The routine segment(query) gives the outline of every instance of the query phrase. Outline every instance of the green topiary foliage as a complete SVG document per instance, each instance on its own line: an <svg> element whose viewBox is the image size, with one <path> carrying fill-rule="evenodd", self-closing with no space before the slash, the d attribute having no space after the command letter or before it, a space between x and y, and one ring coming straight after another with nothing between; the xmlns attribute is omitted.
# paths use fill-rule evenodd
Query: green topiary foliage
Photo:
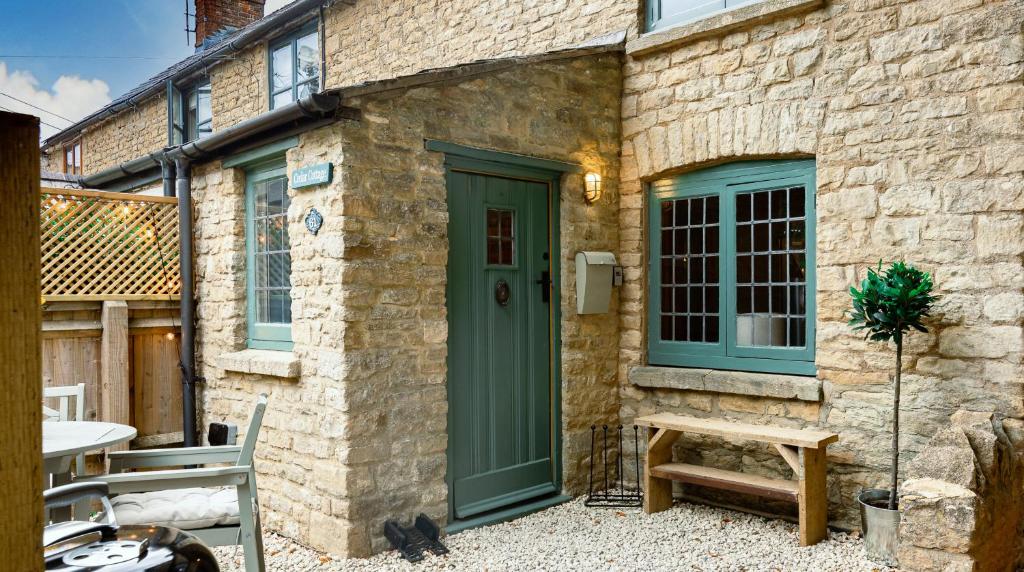
<svg viewBox="0 0 1024 572"><path fill-rule="evenodd" d="M853 302L853 309L849 323L856 330L867 330L864 338L876 341L901 340L903 334L912 328L921 332L928 332L922 320L930 315L931 306L938 298L931 294L933 286L931 275L899 261L894 263L883 272L879 262L878 272L869 268L867 278L861 282L861 290L851 286L850 291Z"/></svg>
<svg viewBox="0 0 1024 572"><path fill-rule="evenodd" d="M894 397L891 484L888 508L894 511L897 507L899 452L898 441L899 423L900 386L904 334L912 329L922 332L928 332L922 320L928 317L937 297L932 295L933 283L930 275L900 261L895 262L883 271L880 261L877 272L869 268L867 278L861 282L861 289L850 287L853 306L849 323L856 331L865 330L865 339L884 342L894 339L896 346L896 372L894 380Z"/></svg>

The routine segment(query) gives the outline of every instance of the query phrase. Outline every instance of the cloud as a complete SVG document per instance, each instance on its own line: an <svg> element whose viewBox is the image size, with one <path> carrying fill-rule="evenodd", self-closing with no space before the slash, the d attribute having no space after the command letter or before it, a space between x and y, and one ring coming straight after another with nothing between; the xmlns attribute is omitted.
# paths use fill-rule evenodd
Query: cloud
<svg viewBox="0 0 1024 572"><path fill-rule="evenodd" d="M79 76L61 75L49 90L39 88L39 82L32 73L22 70L9 70L5 62L0 61L0 106L12 111L34 115L50 125L62 128L69 126L70 122L57 116L76 121L107 104L111 101L109 84L99 79L83 79ZM45 139L59 131L50 126L40 124L41 134ZM12 97L51 112L47 113L15 100Z"/></svg>

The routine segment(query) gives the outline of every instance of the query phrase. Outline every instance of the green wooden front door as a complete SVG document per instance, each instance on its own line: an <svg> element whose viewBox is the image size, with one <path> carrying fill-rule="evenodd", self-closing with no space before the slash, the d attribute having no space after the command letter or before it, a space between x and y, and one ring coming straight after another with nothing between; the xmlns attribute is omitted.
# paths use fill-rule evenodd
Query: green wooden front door
<svg viewBox="0 0 1024 572"><path fill-rule="evenodd" d="M448 372L450 465L448 477L454 518L463 518L557 490L552 450L552 407L550 306L549 187L544 183L451 170L448 174L449 238L450 242L448 278L449 344Z"/></svg>

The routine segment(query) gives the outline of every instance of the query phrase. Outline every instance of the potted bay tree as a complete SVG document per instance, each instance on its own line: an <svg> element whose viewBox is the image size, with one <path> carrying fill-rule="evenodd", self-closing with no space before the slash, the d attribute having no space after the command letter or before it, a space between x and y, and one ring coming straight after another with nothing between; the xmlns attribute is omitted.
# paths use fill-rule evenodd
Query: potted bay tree
<svg viewBox="0 0 1024 572"><path fill-rule="evenodd" d="M866 551L870 558L888 564L895 564L900 517L898 509L899 429L900 391L904 338L910 331L928 332L924 322L937 298L932 294L933 284L931 275L899 260L883 270L880 261L877 272L869 267L867 277L861 282L860 289L851 286L852 308L849 324L856 330L865 332L865 339L883 343L894 342L896 358L893 391L892 459L889 489L865 489L858 496Z"/></svg>

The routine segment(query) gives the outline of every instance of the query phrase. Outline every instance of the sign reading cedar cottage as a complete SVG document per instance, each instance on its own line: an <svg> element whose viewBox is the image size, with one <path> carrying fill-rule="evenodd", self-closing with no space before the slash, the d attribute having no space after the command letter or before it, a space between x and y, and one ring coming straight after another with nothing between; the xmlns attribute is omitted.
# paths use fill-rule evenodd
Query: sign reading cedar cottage
<svg viewBox="0 0 1024 572"><path fill-rule="evenodd" d="M303 167L294 170L291 179L291 187L294 189L329 183L332 177L333 167L333 163L322 163Z"/></svg>

